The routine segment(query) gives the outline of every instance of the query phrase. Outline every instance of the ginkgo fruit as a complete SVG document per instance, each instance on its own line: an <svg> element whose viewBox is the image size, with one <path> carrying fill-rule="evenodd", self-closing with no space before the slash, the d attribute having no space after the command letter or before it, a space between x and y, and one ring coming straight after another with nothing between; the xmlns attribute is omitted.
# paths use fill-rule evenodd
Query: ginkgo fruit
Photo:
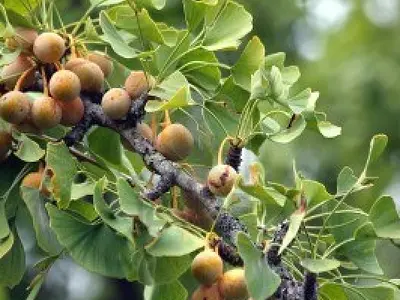
<svg viewBox="0 0 400 300"><path fill-rule="evenodd" d="M191 133L186 127L181 124L176 123L169 125L163 129L157 137L156 142L156 149L161 153L168 159L174 161L178 161L182 160L188 156L191 152L194 146L194 141L193 137Z"/></svg>
<svg viewBox="0 0 400 300"><path fill-rule="evenodd" d="M50 80L49 85L49 89L50 93L54 99L64 102L71 101L75 99L79 96L81 89L81 85L79 77L71 71L67 70L60 70L53 74Z"/></svg>
<svg viewBox="0 0 400 300"><path fill-rule="evenodd" d="M224 300L247 300L249 297L247 286L245 279L245 273L243 269L239 268L235 268L224 273L220 279L218 285L219 291Z"/></svg>
<svg viewBox="0 0 400 300"><path fill-rule="evenodd" d="M54 63L60 60L64 54L66 49L65 42L63 38L57 34L52 32L44 32L37 37L34 42L33 49L34 55L43 63Z"/></svg>
<svg viewBox="0 0 400 300"><path fill-rule="evenodd" d="M77 75L80 81L82 91L91 92L99 92L102 90L104 79L104 75L100 67L96 64L92 62L82 58L73 58L66 63L65 69L71 71Z"/></svg>
<svg viewBox="0 0 400 300"><path fill-rule="evenodd" d="M61 107L58 104L54 99L48 96L42 96L34 101L32 105L31 114L32 120L35 125L40 129L48 129L54 127L60 123L62 115Z"/></svg>
<svg viewBox="0 0 400 300"><path fill-rule="evenodd" d="M120 88L112 88L104 94L102 100L101 105L105 114L111 118L115 120L124 118L127 114L130 108L132 102L130 97L128 93L124 89Z"/></svg>
<svg viewBox="0 0 400 300"><path fill-rule="evenodd" d="M82 101L80 97L76 97L74 100L66 102L58 102L59 107L60 106L62 113L62 115L60 123L65 126L73 126L79 123L83 117L84 113L84 106Z"/></svg>
<svg viewBox="0 0 400 300"><path fill-rule="evenodd" d="M132 99L135 99L139 97L142 93L146 92L151 89L154 84L154 80L152 76L148 75L146 76L145 72L141 71L132 71L125 81L125 88L127 92L128 92Z"/></svg>
<svg viewBox="0 0 400 300"><path fill-rule="evenodd" d="M196 255L196 256L192 262L191 269L193 276L202 284L206 286L210 286L218 280L222 276L223 272L223 262L219 255L215 252L208 249L203 251Z"/></svg>
<svg viewBox="0 0 400 300"><path fill-rule="evenodd" d="M221 164L213 167L210 171L208 175L207 181L207 185L210 191L214 194L218 196L227 196L231 191L235 183L236 177L237 177L237 173L232 167L228 165Z"/></svg>
<svg viewBox="0 0 400 300"><path fill-rule="evenodd" d="M193 293L191 299L192 300L223 300L223 299L219 292L217 284L215 284L211 286L210 287L202 285L197 288Z"/></svg>
<svg viewBox="0 0 400 300"><path fill-rule="evenodd" d="M13 124L18 124L24 121L27 117L30 111L31 107L31 103L28 96L22 92L16 91L12 91L3 95L0 99L0 117L6 121Z"/></svg>
<svg viewBox="0 0 400 300"><path fill-rule="evenodd" d="M98 65L102 71L104 75L104 77L108 77L113 71L113 63L110 57L105 54L97 52L90 52L87 56L87 60L88 60Z"/></svg>

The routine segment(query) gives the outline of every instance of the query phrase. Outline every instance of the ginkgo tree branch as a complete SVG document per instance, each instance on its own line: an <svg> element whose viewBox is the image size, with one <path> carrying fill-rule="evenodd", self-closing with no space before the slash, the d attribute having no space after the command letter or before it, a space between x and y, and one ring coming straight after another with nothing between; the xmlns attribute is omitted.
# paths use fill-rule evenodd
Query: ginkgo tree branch
<svg viewBox="0 0 400 300"><path fill-rule="evenodd" d="M173 162L167 159L155 149L151 142L145 138L136 130L136 125L145 117L145 107L148 100L148 94L143 94L137 99L133 101L130 111L125 120L115 121L106 116L99 104L101 100L102 94L81 94L85 109L84 117L64 138L65 143L70 147L82 140L86 132L94 125L110 128L120 134L122 138L126 140L135 152L139 154L148 168L158 174L160 178L153 187L144 191L141 195L148 200L153 201L160 197L175 185L182 189L185 194L190 196L192 200L200 203L205 212L215 221L215 230L222 237L215 241L213 246L217 247L222 258L229 263L235 266L243 266L243 261L237 252L234 246L237 233L241 231L247 232L246 227L236 218L227 212L222 211L218 201L205 185L198 182L180 167L178 163ZM271 246L269 250L265 255L266 262L272 267L281 278L282 282L275 295L276 299L288 300L301 299L316 299L315 276L313 284L309 283L311 276L305 276L306 282L298 282L283 264L276 246ZM288 229L288 222L283 222L278 226L273 239L273 245L277 245L281 243ZM306 296L305 290L312 290L311 295ZM235 160L240 162L240 153Z"/></svg>

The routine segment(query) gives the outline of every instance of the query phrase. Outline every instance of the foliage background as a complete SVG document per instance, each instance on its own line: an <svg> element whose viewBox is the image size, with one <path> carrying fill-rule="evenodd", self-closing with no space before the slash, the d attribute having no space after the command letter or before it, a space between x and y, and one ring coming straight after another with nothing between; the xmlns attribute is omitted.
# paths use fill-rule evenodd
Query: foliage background
<svg viewBox="0 0 400 300"><path fill-rule="evenodd" d="M311 132L307 132L299 139L289 145L277 145L266 142L260 153L269 180L291 183L292 160L296 159L298 167L306 176L324 182L333 192L337 174L343 166L348 165L359 171L365 159L370 138L376 133L386 133L389 137L389 145L380 165L375 166L374 174L380 177L377 186L357 197L357 205L367 210L379 194L390 194L396 199L400 210L400 131L398 117L400 109L400 0L242 0L240 1L254 16L254 34L258 35L265 44L268 53L286 51L289 63L299 65L302 75L298 88L309 86L321 93L319 109L327 112L332 122L343 127L343 135L331 141ZM78 300L141 299L140 288L129 283L105 279L89 273L69 261L64 260L56 263L47 278L38 299ZM378 251L382 253L378 258L384 270L391 277L400 278L400 269L396 262L400 262L400 256L389 243L380 243ZM155 19L170 22L178 26L183 22L181 0L168 0L167 8L161 12L155 12ZM79 0L57 0L57 4L67 21L75 20L82 12L87 3ZM24 281L12 291L0 290L0 300L11 300L25 299L27 284L32 276L27 273ZM30 237L34 236L28 222L21 233L25 247L29 249L28 265L37 260L39 253ZM232 62L236 59L235 55L227 54L225 59Z"/></svg>

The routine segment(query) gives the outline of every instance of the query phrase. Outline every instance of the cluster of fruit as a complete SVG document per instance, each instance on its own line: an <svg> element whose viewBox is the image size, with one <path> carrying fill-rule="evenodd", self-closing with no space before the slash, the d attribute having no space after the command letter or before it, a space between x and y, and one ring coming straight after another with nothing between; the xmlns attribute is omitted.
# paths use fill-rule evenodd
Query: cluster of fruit
<svg viewBox="0 0 400 300"><path fill-rule="evenodd" d="M201 285L192 295L192 300L245 300L249 299L249 295L245 278L244 270L241 268L235 268L225 272L223 272L223 261L217 253L210 249L206 249L198 254L193 260L191 268L193 276L196 278Z"/></svg>

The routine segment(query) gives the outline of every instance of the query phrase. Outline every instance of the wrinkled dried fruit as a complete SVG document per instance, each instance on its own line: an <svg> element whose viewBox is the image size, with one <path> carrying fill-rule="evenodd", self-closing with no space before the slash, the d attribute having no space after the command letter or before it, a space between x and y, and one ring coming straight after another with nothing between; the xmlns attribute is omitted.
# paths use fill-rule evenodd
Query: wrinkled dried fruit
<svg viewBox="0 0 400 300"><path fill-rule="evenodd" d="M200 252L194 259L191 266L191 270L194 277L202 284L206 286L210 286L218 280L222 276L223 272L223 264L222 260L218 254L211 250L207 249L207 250Z"/></svg>
<svg viewBox="0 0 400 300"><path fill-rule="evenodd" d="M49 87L50 93L54 99L64 102L71 101L75 99L79 96L81 89L81 84L79 79L77 75L71 71L67 70L60 70L53 74L51 78L49 83Z"/></svg>
<svg viewBox="0 0 400 300"><path fill-rule="evenodd" d="M31 108L31 104L28 96L22 92L16 91L12 91L3 95L0 99L0 117L6 121L13 124L18 124L22 122L27 118Z"/></svg>
<svg viewBox="0 0 400 300"><path fill-rule="evenodd" d="M33 46L33 51L35 55L41 62L46 63L54 63L60 60L64 54L66 49L64 39L55 33L50 32L46 32L39 35L36 39Z"/></svg>
<svg viewBox="0 0 400 300"><path fill-rule="evenodd" d="M218 196L227 196L233 188L237 175L237 173L231 166L227 165L217 165L211 169L208 175L207 184L208 187L212 193Z"/></svg>
<svg viewBox="0 0 400 300"><path fill-rule="evenodd" d="M193 148L194 144L194 140L192 135L190 131L184 126L180 124L176 123L168 126L164 129L161 132L157 137L156 142L156 149L161 153L168 159L174 161L179 161L185 158L189 155Z"/></svg>
<svg viewBox="0 0 400 300"><path fill-rule="evenodd" d="M48 129L54 127L60 123L62 115L61 109L57 102L53 98L46 96L42 96L34 101L32 105L31 114L32 120L35 125L40 129Z"/></svg>

